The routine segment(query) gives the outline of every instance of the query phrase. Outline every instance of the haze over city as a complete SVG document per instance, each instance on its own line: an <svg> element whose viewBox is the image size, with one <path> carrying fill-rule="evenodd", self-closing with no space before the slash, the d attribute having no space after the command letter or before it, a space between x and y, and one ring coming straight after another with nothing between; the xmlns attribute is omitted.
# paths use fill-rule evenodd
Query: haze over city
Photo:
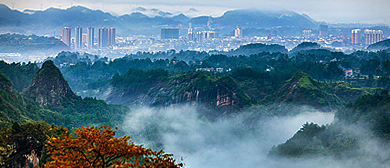
<svg viewBox="0 0 390 168"><path fill-rule="evenodd" d="M295 1L281 0L269 1L265 0L253 1L255 0L232 1L229 2L216 0L207 1L203 0L188 0L180 1L166 0L162 1L142 0L137 0L129 1L119 0L105 1L101 0L97 1L85 0L76 1L72 0L17 0L2 0L1 3L18 10L22 11L26 9L37 10L44 10L51 7L66 9L72 6L79 5L94 9L99 9L117 15L121 15L138 11L143 8L150 9L157 9L175 14L184 13L192 17L202 15L210 15L214 17L222 15L224 11L236 9L248 9L246 8L265 10L291 10L302 14L306 14L315 20L331 23L358 23L381 24L388 24L390 21L390 14L387 10L390 6L390 1L384 0L375 0L371 1L357 0L342 0L338 1L324 0L316 0L312 1L306 0L293 0ZM150 15L154 15L151 11Z"/></svg>

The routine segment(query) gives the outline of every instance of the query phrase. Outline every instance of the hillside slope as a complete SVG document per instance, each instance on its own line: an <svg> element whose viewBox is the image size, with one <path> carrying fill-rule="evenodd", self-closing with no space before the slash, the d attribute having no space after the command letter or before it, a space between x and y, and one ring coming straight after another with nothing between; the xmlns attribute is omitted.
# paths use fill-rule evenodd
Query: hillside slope
<svg viewBox="0 0 390 168"><path fill-rule="evenodd" d="M310 105L319 109L327 111L338 108L350 102L355 101L358 97L368 93L375 92L376 88L352 88L349 83L341 82L323 82L312 79L309 75L303 72L297 72L293 77L285 82L279 90L273 94L266 97L261 101L261 104L281 104Z"/></svg>
<svg viewBox="0 0 390 168"><path fill-rule="evenodd" d="M13 89L11 81L2 73L0 71L0 121L3 122L9 123L12 121L20 122L21 123L29 121L33 121L44 120L50 123L56 123L64 118L59 113L40 107L39 104L32 100L23 96Z"/></svg>

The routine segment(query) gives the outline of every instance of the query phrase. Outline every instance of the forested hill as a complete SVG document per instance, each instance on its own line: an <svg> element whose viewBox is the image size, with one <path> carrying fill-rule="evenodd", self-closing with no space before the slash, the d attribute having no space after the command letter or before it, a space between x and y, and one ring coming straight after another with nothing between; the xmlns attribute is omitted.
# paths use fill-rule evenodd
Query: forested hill
<svg viewBox="0 0 390 168"><path fill-rule="evenodd" d="M35 74L30 85L24 93L24 95L38 102L45 107L54 111L57 111L67 117L61 121L65 126L69 126L78 127L85 124L90 124L94 123L99 124L105 124L116 125L122 121L122 117L129 109L124 106L114 105L108 104L102 100L96 100L96 98L82 98L75 95L62 75L59 69L55 66L53 62L49 60L44 63L41 68Z"/></svg>
<svg viewBox="0 0 390 168"><path fill-rule="evenodd" d="M253 44L249 44L241 46L238 48L234 50L230 51L225 54L233 56L243 55L247 55L247 56L264 52L275 53L286 53L288 52L287 49L283 46L277 44L273 44L269 45L260 43L257 43Z"/></svg>
<svg viewBox="0 0 390 168"><path fill-rule="evenodd" d="M94 98L82 98L74 94L63 77L59 69L55 67L52 61L47 61L35 74L29 87L21 94L17 91L13 89L12 84L17 82L12 82L1 72L1 91L1 114L0 119L4 122L12 122L10 121L22 122L44 120L50 124L63 125L66 127L80 127L81 125L98 124L102 124L117 125L122 121L123 117L129 110L127 107L118 105L107 104L105 101ZM30 65L21 65L25 67ZM12 67L19 67L17 66L9 66Z"/></svg>
<svg viewBox="0 0 390 168"><path fill-rule="evenodd" d="M295 53L293 52L299 52L305 50L320 49L321 47L318 43L308 42L303 42L299 44L289 52Z"/></svg>
<svg viewBox="0 0 390 168"><path fill-rule="evenodd" d="M390 49L390 39L386 39L388 40L385 40L372 44L367 47L368 50L386 50Z"/></svg>
<svg viewBox="0 0 390 168"><path fill-rule="evenodd" d="M62 41L53 37L46 37L34 35L26 36L27 35L13 34L1 34L0 37L0 51L4 52L5 53L25 53L42 52L40 51L47 53L56 53L63 50L69 50L69 47L65 45Z"/></svg>
<svg viewBox="0 0 390 168"><path fill-rule="evenodd" d="M281 104L310 105L316 107L320 109L324 108L324 111L329 111L332 109L336 109L348 103L349 102L353 102L359 97L369 93L375 92L375 89L365 88L353 88L350 84L343 82L326 82L315 80L307 74L303 72L297 72L292 78L284 82L279 90L273 94L269 95L262 100L261 99L261 103L268 104L272 104L274 103Z"/></svg>
<svg viewBox="0 0 390 168"><path fill-rule="evenodd" d="M340 109L336 112L335 121L330 125L325 125L321 126L314 123L306 123L298 130L296 134L285 142L272 148L270 152L270 156L275 157L301 158L314 157L326 157L335 159L350 160L355 160L352 164L358 167L362 166L365 167L375 165L378 167L389 164L389 155L380 155L377 151L382 151L387 154L388 143L390 139L390 129L389 125L390 113L389 109L390 103L390 96L388 90L384 90L379 93L365 95L357 99L355 103L351 103ZM378 147L384 149L372 152L373 149ZM367 149L367 144L371 144Z"/></svg>
<svg viewBox="0 0 390 168"><path fill-rule="evenodd" d="M54 106L58 106L62 104L67 101L71 101L77 97L70 88L68 84L63 77L59 69L54 65L53 61L50 60L45 62L42 66L43 67L36 72L30 86L27 89L24 94L28 97L36 101L45 106L49 105Z"/></svg>
<svg viewBox="0 0 390 168"><path fill-rule="evenodd" d="M312 49L308 50L302 50L296 54L275 52L277 53L263 52L250 55L230 56L222 54L213 55L209 53L192 51L183 51L177 52L173 50L157 53L140 53L129 55L110 61L106 58L100 58L95 55L66 52L59 53L57 57L52 58L55 65L59 66L70 86L76 94L85 97L98 97L111 103L130 104L162 105L166 103L152 103L145 97L150 96L149 91L156 86L160 87L175 75L183 75L189 72L208 71L211 78L219 78L223 76L230 76L238 84L238 88L244 92L256 104L299 103L314 106L326 110L334 109L354 100L358 97L367 93L373 93L381 87L390 88L390 79L385 76L390 73L389 53L385 51L375 52L358 51L351 54L330 51L326 49ZM344 68L353 69L353 76L345 76ZM317 44L302 44L303 48L317 46ZM304 75L299 78L294 77L299 71L311 77ZM176 99L168 102L181 102ZM295 82L303 80L294 87ZM374 81L374 75L379 79ZM164 56L169 58L157 59ZM181 60L190 58L190 61ZM181 89L181 84L176 87ZM290 90L294 94L289 94ZM379 78L376 76L384 76Z"/></svg>
<svg viewBox="0 0 390 168"><path fill-rule="evenodd" d="M102 100L97 100L93 98L82 98L75 95L67 84L58 68L54 66L53 61L48 61L43 64L42 68L35 72L32 82L28 80L30 75L31 71L25 71L25 73L20 73L20 77L14 77L12 82L5 74L0 71L0 167L40 166L39 163L44 163L50 159L44 147L47 139L52 136L59 137L69 133L65 127L70 128L79 127L89 125L107 125L116 126L123 122L124 116L129 110L128 107L108 104ZM2 67L10 74L17 74L23 70L30 69L31 64L24 65L18 64L1 64L6 66ZM21 94L13 88L13 83L17 83L23 86L28 82L32 84Z"/></svg>
<svg viewBox="0 0 390 168"><path fill-rule="evenodd" d="M58 121L65 119L62 115L57 112L47 109L43 108L36 102L30 99L23 96L17 91L13 89L11 81L4 74L0 72L0 121L3 123L10 123L13 121L23 123L29 121L35 121L44 120L49 123L62 124Z"/></svg>
<svg viewBox="0 0 390 168"><path fill-rule="evenodd" d="M373 81L373 74L383 76L389 73L389 54L384 50L376 53L359 51L351 54L346 54L339 52L334 52L324 49L311 50L291 56L287 53L277 53L263 52L251 55L231 56L220 54L214 56L204 52L188 51L175 52L174 50L158 53L138 53L110 61L106 58L100 58L96 55L62 52L55 57L50 67L59 66L66 80L75 93L84 97L98 97L112 103L120 103L126 105L134 103L152 105L166 105L187 102L187 98L182 98L183 91L193 92L186 89L187 82L180 83L174 88L183 88L184 90L177 89L173 94L161 93L168 95L169 99L156 98L150 91L157 87L170 88L169 80L175 77L183 77L190 72L194 74L203 74L195 71L210 71L205 78L193 78L197 81L207 81L211 82L224 76L232 79L227 86L241 90L249 99L243 97L246 103L250 102L256 104L294 103L311 105L320 109L331 110L353 101L363 94L375 92L377 87L389 87L390 79L383 77ZM12 83L18 86L21 91L32 82L32 73L37 67L30 64L8 64L3 62L0 67L7 74L11 76ZM34 85L25 92L28 96L42 102L49 100L49 97L41 97L36 99L28 93L34 91L40 93ZM356 78L346 77L342 68L350 68L354 70ZM64 85L65 80L46 82L52 84L47 88L53 87L55 82L59 85ZM57 109L63 110L67 108L61 102ZM302 44L303 48L307 46L319 46L315 44ZM63 87L64 93L70 93L69 88ZM252 47L248 45L242 48L257 48L255 43ZM80 99L70 95L68 97L73 100ZM178 58L193 59L187 62ZM171 59L156 59L166 56ZM62 76L49 73L45 75ZM36 78L37 82L46 80ZM147 57L157 56L154 60ZM193 102L192 98L188 98L189 102ZM22 74L16 77L15 73ZM189 79L189 83L195 82ZM240 107L245 107L240 105L233 108Z"/></svg>
<svg viewBox="0 0 390 168"><path fill-rule="evenodd" d="M333 124L321 126L314 123L304 123L294 136L271 149L269 156L302 158L322 156L338 158L354 158L354 161L367 161L364 166L368 167L375 161L387 164L389 160L387 152L382 156L374 154L361 145L368 141L369 146L378 142L386 142L375 149L388 148L389 136L389 94L386 90L390 90L390 55L388 51L369 52L359 51L349 54L321 49L309 49L296 54L275 52L262 52L250 55L230 56L222 54L213 55L208 53L192 51L149 53L139 53L112 60L88 54L62 52L56 57L43 63L42 67L29 63L0 63L0 68L4 73L0 73L0 110L2 137L8 136L8 130L22 140L29 138L28 132L41 131L33 135L51 135L50 128L59 132L63 129L40 122L28 122L34 120L44 120L51 124L63 125L68 128L86 125L108 125L115 126L123 123L124 119L131 118L131 121L142 120L140 129L132 130L135 135L153 141L152 144L162 148L163 133L175 133L176 129L171 126L171 120L164 118L167 110L184 104L191 108L200 106L201 111L194 116L203 125L217 126L216 131L220 129L217 124L222 123L230 125L223 121L238 119L239 129L233 131L240 140L246 136L241 130L248 130L251 137L257 128L255 123L264 120L279 118L301 117L303 111L289 108L293 106L302 107L314 107L313 111L329 114L335 113L336 119ZM108 103L151 107L156 113L138 115L138 112L131 111L128 115L136 117L126 117L129 107ZM104 100L78 96L83 93L94 96L100 95ZM180 122L186 123L188 117L180 113ZM16 85L23 92L20 93L12 87ZM169 57L161 60L156 57L164 55ZM9 144L14 142L6 138L5 142ZM150 59L147 55L154 55L156 59ZM186 61L175 56L192 59ZM0 145L5 141L0 137ZM24 152L17 156L26 156ZM30 126L34 131L27 130ZM372 143L371 139L378 140ZM21 131L20 135L15 131Z"/></svg>

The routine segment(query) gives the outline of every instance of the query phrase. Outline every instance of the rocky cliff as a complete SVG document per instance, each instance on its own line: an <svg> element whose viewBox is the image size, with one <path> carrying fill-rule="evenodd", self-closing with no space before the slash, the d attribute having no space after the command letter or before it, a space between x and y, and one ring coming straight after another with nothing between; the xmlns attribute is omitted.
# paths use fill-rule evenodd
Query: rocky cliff
<svg viewBox="0 0 390 168"><path fill-rule="evenodd" d="M65 100L69 100L77 98L77 97L73 92L63 77L59 69L54 65L53 61L50 60L45 62L42 66L42 68L38 70L35 74L31 84L27 89L25 93L26 96L36 101L41 105L55 105L53 106L59 105Z"/></svg>
<svg viewBox="0 0 390 168"><path fill-rule="evenodd" d="M201 71L196 72L190 72L168 77L168 76L157 79L154 77L149 80L137 80L137 75L130 78L125 78L126 74L120 77L114 75L113 80L123 78L122 80L118 80L113 84L115 88L111 94L106 100L107 102L116 103L127 105L137 104L155 107L160 107L184 104L197 105L197 107L202 107L202 111L216 111L211 114L219 115L223 115L231 112L240 110L254 102L251 98L242 90L234 79L228 76L220 77L209 72ZM150 75L142 75L146 78Z"/></svg>
<svg viewBox="0 0 390 168"><path fill-rule="evenodd" d="M223 115L235 111L240 110L244 107L252 103L252 101L248 95L243 91L239 87L235 80L228 76L218 77L208 72L190 72L188 73L171 77L165 82L159 84L151 89L147 94L144 101L152 106L169 106L175 104L182 104L186 103L193 104L198 104L203 106L208 109L217 111L216 115Z"/></svg>

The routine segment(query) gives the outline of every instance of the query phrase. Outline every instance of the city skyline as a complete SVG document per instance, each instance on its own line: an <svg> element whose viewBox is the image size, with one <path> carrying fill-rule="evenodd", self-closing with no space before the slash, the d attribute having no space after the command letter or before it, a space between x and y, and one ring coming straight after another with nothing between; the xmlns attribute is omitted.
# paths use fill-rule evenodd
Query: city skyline
<svg viewBox="0 0 390 168"><path fill-rule="evenodd" d="M274 10L290 10L302 14L306 14L317 21L322 21L330 23L358 23L381 24L390 24L390 14L387 10L390 6L390 1L380 0L367 1L359 0L343 0L335 2L328 0L323 1L315 0L312 1L304 0L289 1L285 0L276 0L271 2L262 0L257 1L247 0L236 2L232 2L228 3L215 0L208 1L198 0L200 1L190 0L178 1L166 0L158 2L148 0L140 1L127 1L121 0L101 1L82 0L78 1L68 0L44 0L36 1L20 0L16 1L12 0L4 0L3 3L11 8L22 11L26 9L43 10L52 7L64 9L77 5L84 6L91 9L104 11L117 15L121 15L139 11L151 15L158 13L159 11L153 10L153 8L174 14L183 13L191 17L203 15L210 15L214 17L222 15L225 11L237 9L245 9Z"/></svg>

